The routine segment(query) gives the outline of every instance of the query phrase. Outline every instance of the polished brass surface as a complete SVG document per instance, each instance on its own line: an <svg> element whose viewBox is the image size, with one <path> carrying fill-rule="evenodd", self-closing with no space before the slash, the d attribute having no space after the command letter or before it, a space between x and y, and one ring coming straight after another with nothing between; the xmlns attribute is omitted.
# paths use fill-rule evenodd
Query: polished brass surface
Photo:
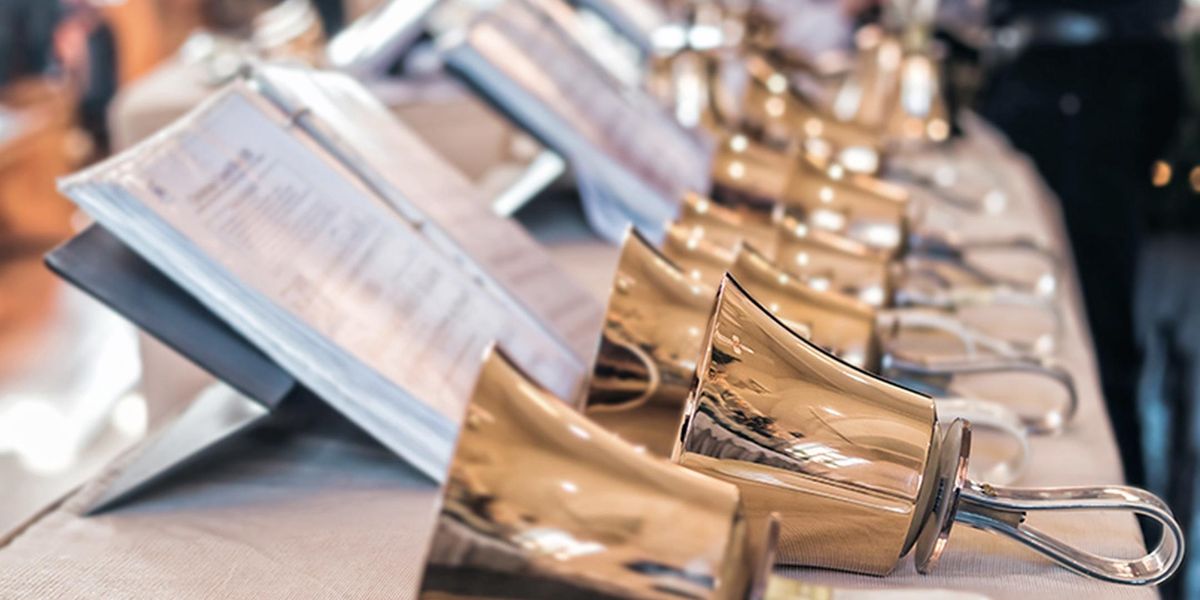
<svg viewBox="0 0 1200 600"><path fill-rule="evenodd" d="M704 324L710 312L715 291L710 280L701 282L675 266L634 230L627 235L615 274L604 324L601 343L587 397L587 412L599 422L631 441L661 455L670 453L670 433L677 427L680 409L690 387L694 366L702 348Z"/></svg>
<svg viewBox="0 0 1200 600"><path fill-rule="evenodd" d="M989 396L991 402L978 398L956 400L949 408L955 416L974 418L1000 428L1024 445L1025 430L1038 433L1059 433L1073 418L1078 408L1078 395L1071 373L1048 358L1030 355L1006 342L980 332L940 312L907 309L880 311L878 307L886 295L879 283L857 291L861 299L829 289L829 281L802 271L798 276L743 242L732 252L706 241L703 232L673 225L664 246L664 254L692 278L705 283L719 281L726 269L764 306L798 332L855 366L942 398L954 398L956 385L966 378L987 374L1005 373L1037 378L1061 390L1061 394L1039 394L1039 409L1017 415L994 402L1006 403L1011 398L1005 393ZM937 336L962 348L958 356L934 357L907 350L897 341L907 332ZM1014 461L999 464L1002 482L1009 482L1023 459L1019 451ZM783 257L796 263L812 259L803 251Z"/></svg>
<svg viewBox="0 0 1200 600"><path fill-rule="evenodd" d="M908 51L902 61L899 71L898 87L886 126L887 135L892 144L940 143L947 140L951 132L949 114L941 87L940 65L925 51Z"/></svg>
<svg viewBox="0 0 1200 600"><path fill-rule="evenodd" d="M931 490L922 485L935 448L935 413L932 399L876 378L824 352L776 320L737 285L724 280L706 335L709 342L697 366L696 383L689 397L683 429L672 456L681 464L738 484L751 516L778 511L782 518L779 555L783 562L886 575L914 541Z"/></svg>
<svg viewBox="0 0 1200 600"><path fill-rule="evenodd" d="M443 496L437 528L429 550L420 593L422 598L618 599L737 599L761 597L771 564L770 521L744 519L736 488L642 453L577 412L526 377L499 351L488 356L469 404Z"/></svg>
<svg viewBox="0 0 1200 600"><path fill-rule="evenodd" d="M694 231L698 231L711 243L733 250L744 240L754 244L758 248L772 256L778 236L776 221L783 217L782 207L772 207L765 210L755 210L748 206L725 206L701 195L689 193L685 197L675 223Z"/></svg>
<svg viewBox="0 0 1200 600"><path fill-rule="evenodd" d="M768 258L751 247L745 245L728 268L728 272L751 293L758 302L795 331L852 365L875 372L880 368L883 351L876 329L876 311L871 306L840 294L817 290L779 268Z"/></svg>
<svg viewBox="0 0 1200 600"><path fill-rule="evenodd" d="M840 119L852 121L872 129L881 130L886 126L893 105L900 74L900 67L903 57L903 49L898 39L888 35L877 24L861 28L856 34L855 41L858 50L854 66L834 99L833 111Z"/></svg>
<svg viewBox="0 0 1200 600"><path fill-rule="evenodd" d="M855 176L836 166L825 170L796 154L777 151L757 143L739 133L721 141L714 154L712 173L714 198L726 205L755 207L759 213L770 213L772 208L789 214L811 227L841 234L873 248L895 255L902 251L908 235L910 213L913 209L908 195L885 183Z"/></svg>
<svg viewBox="0 0 1200 600"><path fill-rule="evenodd" d="M809 282L812 286L844 294L876 307L889 306L901 277L900 268L888 260L888 255L849 238L813 228L803 221L790 215L778 222L779 234L774 255L776 262L788 271Z"/></svg>
<svg viewBox="0 0 1200 600"><path fill-rule="evenodd" d="M697 250L708 248L724 248L727 253L732 254L744 241L776 262L782 268L808 282L812 287L839 292L876 307L884 307L892 302L903 268L891 262L887 251L878 250L837 233L814 228L794 213L777 210L770 212L755 212L744 206L729 207L692 193L685 198L675 229L683 229L672 234L676 239L700 237L707 242ZM688 272L697 252L676 252L664 247L665 255ZM718 281L719 275L705 281Z"/></svg>
<svg viewBox="0 0 1200 600"><path fill-rule="evenodd" d="M672 456L678 463L739 485L750 516L778 512L782 518L779 553L780 561L881 575L891 571L900 557L913 548L918 571L928 573L945 550L954 521L1005 535L1079 573L1112 582L1136 585L1154 584L1170 576L1181 562L1183 533L1163 501L1145 491L1123 486L1059 488L1006 488L967 479L970 425L958 419L941 432L932 399L877 378L827 353L788 327L728 276L718 290L717 301L706 331L706 348L696 367L696 374ZM1068 511L1126 511L1149 517L1163 526L1163 536L1150 553L1131 561L1088 553L1026 524L1033 511L1055 512Z"/></svg>
<svg viewBox="0 0 1200 600"><path fill-rule="evenodd" d="M676 223L668 227L661 249L663 255L670 260L692 279L698 283L709 285L715 281L719 281L734 262L743 242L736 242L732 248L723 243L714 243L705 229L686 226Z"/></svg>
<svg viewBox="0 0 1200 600"><path fill-rule="evenodd" d="M627 238L617 269L602 342L587 400L588 410L598 420L631 441L662 455L669 451L673 431L701 345L699 335L716 291L712 284L729 272L765 307L799 333L856 366L904 382L921 382L924 390L940 397L953 396L951 385L960 371L978 363L986 372L1009 371L1031 372L1041 368L1020 361L961 359L944 369L919 355L897 354L886 344L904 319L890 315L882 319L874 307L844 295L819 289L784 270L746 243L739 243L734 250L710 243L699 230L676 225L668 229L661 253L635 233ZM1047 401L1047 412L1024 416L1020 421L1036 431L1057 431L1072 417L1076 405L1073 393L1069 402ZM954 415L984 418L993 425L1018 422L1018 417L1002 407L977 399L957 399ZM949 318L925 317L914 324L927 330L971 339L965 329ZM1020 472L1023 452L998 467L1005 483ZM1024 447L1025 429L1019 425L1000 427ZM1052 371L1048 375L1064 378L1071 392L1069 374Z"/></svg>
<svg viewBox="0 0 1200 600"><path fill-rule="evenodd" d="M799 167L788 181L781 199L787 210L800 216L812 227L838 233L873 248L897 254L903 251L909 230L909 214L912 209L908 196L882 186L866 187L847 178L828 175L806 161L798 161Z"/></svg>
<svg viewBox="0 0 1200 600"><path fill-rule="evenodd" d="M790 148L808 139L820 139L830 144L833 153L846 148L859 148L877 155L882 152L880 132L854 123L843 122L814 104L795 90L785 70L774 64L766 55L751 52L742 61L749 79L741 106L742 125L760 141L776 148Z"/></svg>
<svg viewBox="0 0 1200 600"><path fill-rule="evenodd" d="M799 154L780 152L754 142L745 135L735 134L722 141L714 150L712 175L714 200L745 214L741 219L760 227L771 222L798 231L793 225L804 225L804 232L823 232L822 242L841 235L879 261L903 263L902 267L879 266L875 269L902 268L906 273L946 282L942 287L975 288L962 299L1001 298L995 292L1015 298L1036 294L1043 288L1053 289L1063 265L1056 251L1027 236L1019 235L997 239L964 239L952 234L935 234L912 227L921 220L921 206L900 188L880 180L854 174L835 164L823 168ZM1048 268L1032 278L1016 278L983 265L976 257L994 252L1023 254L1045 263ZM763 251L776 255L766 243Z"/></svg>
<svg viewBox="0 0 1200 600"><path fill-rule="evenodd" d="M715 149L711 173L714 198L726 205L747 205L762 211L769 211L781 200L791 177L798 164L796 155L773 149L753 141L744 134L733 134L720 142Z"/></svg>

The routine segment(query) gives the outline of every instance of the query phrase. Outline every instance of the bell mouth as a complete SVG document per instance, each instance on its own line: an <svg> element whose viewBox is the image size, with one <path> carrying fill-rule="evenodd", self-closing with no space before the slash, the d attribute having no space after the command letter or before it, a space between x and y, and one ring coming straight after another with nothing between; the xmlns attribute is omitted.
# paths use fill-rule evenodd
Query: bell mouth
<svg viewBox="0 0 1200 600"><path fill-rule="evenodd" d="M635 343L625 341L611 331L605 331L602 336L584 406L587 412L626 411L643 406L659 390L661 377L655 361Z"/></svg>
<svg viewBox="0 0 1200 600"><path fill-rule="evenodd" d="M930 485L935 486L932 507L926 517L916 539L914 559L918 573L927 574L935 567L946 545L955 520L960 494L967 480L967 469L971 438L970 424L962 419L957 419L950 424L943 436L937 458L938 464Z"/></svg>

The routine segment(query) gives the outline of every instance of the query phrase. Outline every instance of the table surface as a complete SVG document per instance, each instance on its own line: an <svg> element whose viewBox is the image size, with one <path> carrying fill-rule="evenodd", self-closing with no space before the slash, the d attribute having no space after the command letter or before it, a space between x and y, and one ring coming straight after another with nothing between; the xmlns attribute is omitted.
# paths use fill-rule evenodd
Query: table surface
<svg viewBox="0 0 1200 600"><path fill-rule="evenodd" d="M0 596L7 598L339 598L406 597L419 578L439 490L379 447L342 436L300 431L283 439L246 436L227 444L217 457L183 473L133 503L98 516L82 517L80 511L120 469L121 460L74 494L7 538L0 537ZM811 582L864 590L909 587L972 591L993 598L1154 598L1155 590L1103 584L1071 573L1002 538L958 526L934 575L919 576L907 558L890 577L880 578L810 569L780 568L777 573ZM1076 377L1082 401L1077 419L1063 435L1032 439L1033 464L1019 483L1023 486L1097 484L1123 481L1118 455L1104 409L1075 281L1066 281L1060 298L1068 323L1058 355ZM1056 242L1065 238L1051 198L1027 161L1011 153L987 128L975 123L969 145L956 149L955 164L986 165L1011 202L1010 215L964 222L931 214L928 221L959 232L1028 232ZM588 233L574 208L547 202L529 207L521 218L568 269L600 297L605 298L617 251ZM1131 515L1101 518L1036 517L1031 521L1049 532L1096 552L1133 558L1144 551L1140 531Z"/></svg>

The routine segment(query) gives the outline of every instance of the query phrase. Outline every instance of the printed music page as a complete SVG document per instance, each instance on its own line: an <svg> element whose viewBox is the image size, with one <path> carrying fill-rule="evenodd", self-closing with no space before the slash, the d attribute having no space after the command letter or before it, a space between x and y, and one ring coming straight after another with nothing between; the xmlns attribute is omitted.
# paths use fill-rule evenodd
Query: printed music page
<svg viewBox="0 0 1200 600"><path fill-rule="evenodd" d="M527 315L514 314L442 254L429 248L423 238L312 142L294 134L284 114L237 81L188 116L134 149L64 182L61 188L102 224L189 291L317 393L435 479L442 479L453 446L455 429L488 345L497 339L532 376L562 397L572 397L585 374L585 368Z"/></svg>
<svg viewBox="0 0 1200 600"><path fill-rule="evenodd" d="M423 223L422 233L451 257L464 253L480 270L474 274L494 285L496 295L511 301L514 310L529 311L582 361L589 364L597 346L604 312L600 302L555 264L549 254L517 222L491 212L488 200L459 171L434 152L357 81L343 74L288 66L261 65L255 68L254 79L263 83L267 95L289 112L309 111L300 118L316 117L309 133L332 146L345 163L368 180L406 218Z"/></svg>
<svg viewBox="0 0 1200 600"><path fill-rule="evenodd" d="M709 184L709 150L683 129L642 90L620 84L562 31L555 19L526 2L506 0L475 21L463 38L447 47L447 58L452 67L543 141L569 158L579 177L585 202L591 203L589 216L610 219L598 224L601 235L618 240L630 221L648 233L660 232L674 216L685 191L707 192ZM624 219L616 219L614 213L624 212Z"/></svg>

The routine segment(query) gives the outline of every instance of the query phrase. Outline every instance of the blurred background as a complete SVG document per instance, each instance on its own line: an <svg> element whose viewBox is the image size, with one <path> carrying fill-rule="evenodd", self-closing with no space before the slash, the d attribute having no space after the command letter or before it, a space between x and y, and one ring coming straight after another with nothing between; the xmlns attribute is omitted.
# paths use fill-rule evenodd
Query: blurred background
<svg viewBox="0 0 1200 600"><path fill-rule="evenodd" d="M1200 534L1197 457L1200 446L1200 110L1200 0L965 0L942 2L940 36L946 50L947 91L954 106L980 112L1028 154L1061 200L1083 290L1103 387L1128 479L1166 498L1188 532ZM196 390L183 384L156 388L153 378L161 359L130 325L62 283L41 265L41 256L85 224L56 189L55 178L88 165L154 131L202 97L206 86L169 75L219 43L273 44L260 17L281 2L266 0L0 0L0 483L0 539L144 435ZM816 64L836 65L850 54L856 23L867 21L878 8L872 0L794 0L806 7L785 27L786 39ZM327 39L381 2L369 0L314 0L304 3L320 21L314 34ZM1188 570L1163 589L1164 597L1200 597L1200 553L1192 552ZM220 63L209 63L209 76L219 77Z"/></svg>

